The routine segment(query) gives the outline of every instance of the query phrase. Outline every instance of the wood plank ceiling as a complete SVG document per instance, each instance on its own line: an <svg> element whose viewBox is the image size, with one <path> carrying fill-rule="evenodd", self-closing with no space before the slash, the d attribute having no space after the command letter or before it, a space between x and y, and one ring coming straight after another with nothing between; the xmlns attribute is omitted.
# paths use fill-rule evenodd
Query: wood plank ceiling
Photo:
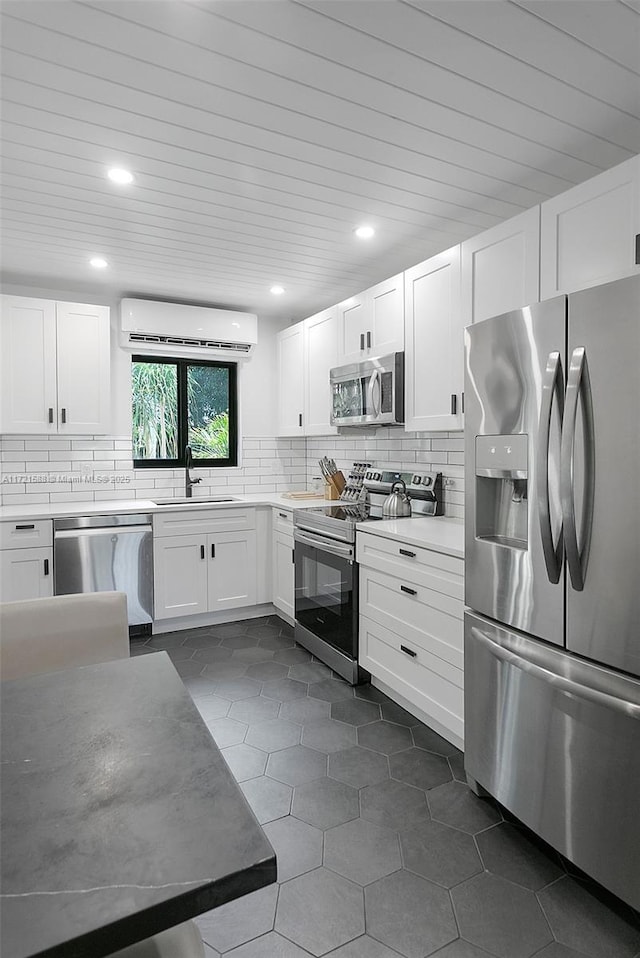
<svg viewBox="0 0 640 958"><path fill-rule="evenodd" d="M16 283L27 276L68 288L93 286L114 293L216 303L295 320L310 314L524 210L640 152L640 5L638 0L481 0L293 2L289 0L33 2L2 3L2 259L6 278ZM118 188L104 177L111 165L131 168L135 184ZM377 228L373 241L357 241L352 230L364 222ZM103 255L111 265L98 276L87 264L91 255ZM286 288L277 300L268 290L276 282Z"/></svg>

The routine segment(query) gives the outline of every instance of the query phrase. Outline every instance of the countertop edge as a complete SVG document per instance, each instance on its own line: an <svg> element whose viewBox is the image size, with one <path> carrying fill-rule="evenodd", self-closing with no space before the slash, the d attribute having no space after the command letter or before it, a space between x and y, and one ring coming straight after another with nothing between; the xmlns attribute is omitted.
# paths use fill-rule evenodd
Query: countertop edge
<svg viewBox="0 0 640 958"><path fill-rule="evenodd" d="M464 521L445 517L413 517L390 520L383 520L373 523L357 523L357 533L365 533L424 548L464 560Z"/></svg>

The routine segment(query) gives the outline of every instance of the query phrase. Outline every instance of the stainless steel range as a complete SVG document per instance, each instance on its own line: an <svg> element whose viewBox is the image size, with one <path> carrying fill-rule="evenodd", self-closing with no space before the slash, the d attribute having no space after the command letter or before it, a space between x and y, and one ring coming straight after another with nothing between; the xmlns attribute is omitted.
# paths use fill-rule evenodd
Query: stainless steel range
<svg viewBox="0 0 640 958"><path fill-rule="evenodd" d="M405 473L371 468L365 473L363 497L358 501L344 500L333 505L298 511L294 518L295 564L295 640L353 685L368 680L370 675L358 667L358 569L355 552L357 524L382 519L382 504L396 479L403 479L411 496L412 514L425 516L442 514L442 478L440 473Z"/></svg>

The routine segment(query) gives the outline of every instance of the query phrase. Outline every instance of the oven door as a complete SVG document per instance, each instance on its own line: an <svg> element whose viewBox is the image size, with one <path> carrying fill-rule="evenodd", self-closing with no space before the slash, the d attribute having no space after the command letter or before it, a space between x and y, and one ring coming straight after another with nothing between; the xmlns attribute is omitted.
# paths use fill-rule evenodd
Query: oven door
<svg viewBox="0 0 640 958"><path fill-rule="evenodd" d="M358 571L354 558L355 550L352 544L326 538L311 532L295 529L295 621L325 642L353 660L357 657Z"/></svg>

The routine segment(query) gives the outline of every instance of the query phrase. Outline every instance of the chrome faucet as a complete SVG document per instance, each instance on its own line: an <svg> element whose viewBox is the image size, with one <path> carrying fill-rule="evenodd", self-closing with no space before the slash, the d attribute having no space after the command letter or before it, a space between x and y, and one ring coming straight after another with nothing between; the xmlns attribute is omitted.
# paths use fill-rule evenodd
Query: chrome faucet
<svg viewBox="0 0 640 958"><path fill-rule="evenodd" d="M191 448L188 444L185 448L185 496L188 498L192 498L193 494L192 490L193 486L201 482L201 477L191 478L190 471L193 466L193 460Z"/></svg>

